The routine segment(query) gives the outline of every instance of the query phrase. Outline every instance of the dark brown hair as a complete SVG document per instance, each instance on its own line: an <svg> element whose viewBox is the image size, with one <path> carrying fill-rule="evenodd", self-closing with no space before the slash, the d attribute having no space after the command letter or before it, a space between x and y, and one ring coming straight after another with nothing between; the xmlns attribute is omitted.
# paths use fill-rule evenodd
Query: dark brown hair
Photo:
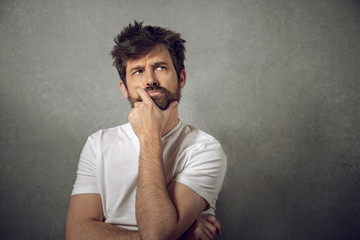
<svg viewBox="0 0 360 240"><path fill-rule="evenodd" d="M164 28L156 26L149 26L151 25L143 26L142 22L134 21L134 25L130 24L122 30L120 34L115 37L115 45L111 52L112 57L114 61L113 64L118 71L121 79L127 88L126 79L126 68L128 60L135 59L145 55L157 46L160 45L164 46L168 49L176 71L178 79L180 80L180 71L185 69L184 63L185 57L185 45L184 47L185 40L181 38L180 34Z"/></svg>

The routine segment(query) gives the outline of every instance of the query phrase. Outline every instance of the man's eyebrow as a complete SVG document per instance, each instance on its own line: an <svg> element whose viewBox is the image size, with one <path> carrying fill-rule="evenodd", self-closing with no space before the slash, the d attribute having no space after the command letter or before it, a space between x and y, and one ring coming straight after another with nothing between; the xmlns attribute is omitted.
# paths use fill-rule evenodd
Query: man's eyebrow
<svg viewBox="0 0 360 240"><path fill-rule="evenodd" d="M166 62L162 61L158 62L155 62L152 66L156 67L159 66L164 65L168 66L170 65ZM142 65L138 65L133 67L128 71L132 72L136 70L142 69L145 67Z"/></svg>
<svg viewBox="0 0 360 240"><path fill-rule="evenodd" d="M166 62L162 61L160 62L156 62L152 65L155 66L166 65L166 66L170 65Z"/></svg>
<svg viewBox="0 0 360 240"><path fill-rule="evenodd" d="M133 72L134 70L138 70L144 68L144 66L139 65L135 66L128 71Z"/></svg>

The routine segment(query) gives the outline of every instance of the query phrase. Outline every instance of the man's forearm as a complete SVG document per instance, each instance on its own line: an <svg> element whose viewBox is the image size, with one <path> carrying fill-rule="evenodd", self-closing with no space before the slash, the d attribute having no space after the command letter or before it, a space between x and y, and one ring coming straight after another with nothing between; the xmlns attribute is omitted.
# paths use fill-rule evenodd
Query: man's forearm
<svg viewBox="0 0 360 240"><path fill-rule="evenodd" d="M165 178L162 155L162 147L160 138L151 139L141 140L139 171L136 199L136 216L140 234L142 239L169 239L176 238L176 236L171 236L177 221L177 212L168 194Z"/></svg>
<svg viewBox="0 0 360 240"><path fill-rule="evenodd" d="M117 227L117 226L110 224L93 220L94 221L89 221L84 223L80 223L75 226L72 226L72 229L67 229L66 234L66 240L96 240L100 239L113 240L140 240L140 234L136 231L132 231Z"/></svg>

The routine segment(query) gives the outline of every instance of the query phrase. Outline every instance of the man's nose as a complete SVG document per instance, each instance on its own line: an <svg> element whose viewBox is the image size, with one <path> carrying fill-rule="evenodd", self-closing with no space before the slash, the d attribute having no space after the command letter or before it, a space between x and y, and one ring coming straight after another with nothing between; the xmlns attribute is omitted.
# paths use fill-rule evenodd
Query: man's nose
<svg viewBox="0 0 360 240"><path fill-rule="evenodd" d="M158 81L156 75L154 71L147 71L146 78L146 84L147 86L152 85L158 85Z"/></svg>

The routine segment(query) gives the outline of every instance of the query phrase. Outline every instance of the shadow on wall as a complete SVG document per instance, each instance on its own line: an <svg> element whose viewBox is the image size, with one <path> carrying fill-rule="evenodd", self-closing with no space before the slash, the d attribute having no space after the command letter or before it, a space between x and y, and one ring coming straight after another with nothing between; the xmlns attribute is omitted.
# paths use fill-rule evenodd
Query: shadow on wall
<svg viewBox="0 0 360 240"><path fill-rule="evenodd" d="M360 167L356 157L360 154L354 152L355 122L353 128L343 129L343 124L338 118L338 114L344 116L339 109L334 109L330 102L312 101L307 99L308 110L304 112L289 108L287 122L278 125L274 120L265 116L253 118L257 124L246 124L239 122L238 127L227 125L220 126L214 131L228 157L228 168L225 182L217 203L217 216L221 222L223 232L219 239L356 239L360 236L360 232L357 227L360 220L360 215L356 213L360 209L358 185L359 186Z"/></svg>
<svg viewBox="0 0 360 240"><path fill-rule="evenodd" d="M59 231L58 226L64 225L71 188L75 178L75 174L79 156L83 143L86 139L81 140L81 136L86 136L85 129L75 128L70 114L62 117L60 109L47 109L50 105L42 104L41 95L34 95L32 101L25 101L23 95L18 95L9 91L9 96L2 98L1 108L4 114L2 121L7 130L2 132L2 143L6 142L6 147L1 150L2 159L1 168L1 182L6 183L1 185L1 207L3 216L1 222L1 238L6 239L22 239L26 238L49 239L54 237L54 233L63 235L63 230ZM24 231L17 230L22 228Z"/></svg>

